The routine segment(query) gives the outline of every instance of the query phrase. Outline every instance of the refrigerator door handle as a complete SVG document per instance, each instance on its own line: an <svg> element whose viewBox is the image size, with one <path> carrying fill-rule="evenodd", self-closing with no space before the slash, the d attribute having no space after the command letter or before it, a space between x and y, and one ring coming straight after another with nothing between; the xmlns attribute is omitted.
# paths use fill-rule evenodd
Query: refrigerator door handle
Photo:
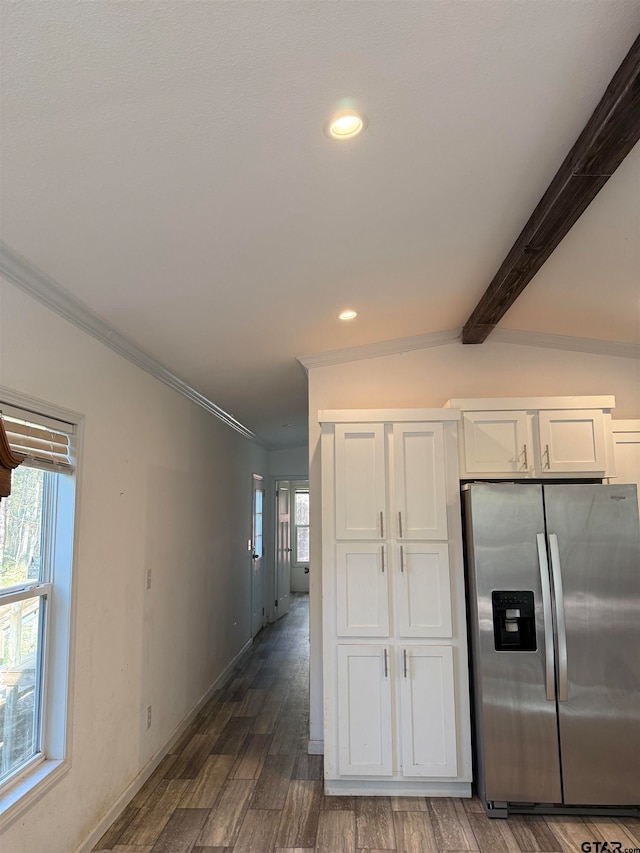
<svg viewBox="0 0 640 853"><path fill-rule="evenodd" d="M546 545L544 534L540 533L536 535L542 595L544 630L546 698L552 702L555 698L554 667L553 628L551 605L551 595Z"/></svg>
<svg viewBox="0 0 640 853"><path fill-rule="evenodd" d="M549 541L555 600L558 647L558 701L568 701L568 683L567 660L566 628L565 621L563 592L560 559L557 535L550 532Z"/></svg>

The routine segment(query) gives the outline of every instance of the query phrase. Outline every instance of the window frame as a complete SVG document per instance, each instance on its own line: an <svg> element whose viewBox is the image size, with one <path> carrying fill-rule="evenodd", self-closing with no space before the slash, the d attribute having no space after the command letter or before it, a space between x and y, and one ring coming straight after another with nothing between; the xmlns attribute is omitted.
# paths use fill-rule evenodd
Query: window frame
<svg viewBox="0 0 640 853"><path fill-rule="evenodd" d="M34 421L52 419L68 430L71 437L73 465L69 471L50 469L50 478L46 476L43 496L42 571L39 582L32 580L5 590L1 602L39 596L44 603L44 621L40 668L40 751L4 780L0 785L0 830L12 823L64 775L69 771L71 764L71 725L75 647L74 642L76 614L75 587L81 468L84 422L83 415L19 393L0 385L0 410L11 416Z"/></svg>
<svg viewBox="0 0 640 853"><path fill-rule="evenodd" d="M298 528L310 528L310 524L297 524L296 519L296 496L303 493L309 495L309 485L301 487L293 486L292 490L293 502L292 512L293 550L293 556L292 565L296 567L309 567L309 560L304 561L298 560Z"/></svg>

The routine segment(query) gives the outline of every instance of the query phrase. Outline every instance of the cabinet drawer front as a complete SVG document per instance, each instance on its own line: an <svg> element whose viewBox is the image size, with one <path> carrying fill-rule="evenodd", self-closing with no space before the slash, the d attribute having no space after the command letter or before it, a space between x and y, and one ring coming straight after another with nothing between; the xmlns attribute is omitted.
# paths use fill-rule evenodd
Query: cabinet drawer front
<svg viewBox="0 0 640 853"><path fill-rule="evenodd" d="M352 543L336 545L337 632L342 636L388 636L389 630L388 559L385 545L370 543Z"/></svg>
<svg viewBox="0 0 640 853"><path fill-rule="evenodd" d="M542 472L604 472L606 468L606 458L604 416L601 411L589 410L539 412L540 445L542 460Z"/></svg>
<svg viewBox="0 0 640 853"><path fill-rule="evenodd" d="M384 426L380 424L338 424L336 428L335 482L336 506L336 539L383 539L385 532L384 512L386 505L384 437Z"/></svg>
<svg viewBox="0 0 640 853"><path fill-rule="evenodd" d="M383 646L339 645L337 649L338 659L338 772L343 775L378 775L390 776L392 772L392 747L390 665L389 649Z"/></svg>
<svg viewBox="0 0 640 853"><path fill-rule="evenodd" d="M455 777L457 772L453 655L452 648L448 646L407 647L400 650L402 736L403 776Z"/></svg>
<svg viewBox="0 0 640 853"><path fill-rule="evenodd" d="M466 412L463 416L463 424L466 471L470 473L494 473L498 474L517 473L524 475L529 473L529 459L532 449L527 446L527 416L525 412Z"/></svg>
<svg viewBox="0 0 640 853"><path fill-rule="evenodd" d="M447 544L410 543L399 546L398 568L396 572L398 594L397 599L398 633L400 637L434 637L449 638L452 634L449 557Z"/></svg>
<svg viewBox="0 0 640 853"><path fill-rule="evenodd" d="M446 499L443 430L442 423L428 424L393 424L394 445L395 505L396 516L393 520L396 537L404 539L447 539Z"/></svg>

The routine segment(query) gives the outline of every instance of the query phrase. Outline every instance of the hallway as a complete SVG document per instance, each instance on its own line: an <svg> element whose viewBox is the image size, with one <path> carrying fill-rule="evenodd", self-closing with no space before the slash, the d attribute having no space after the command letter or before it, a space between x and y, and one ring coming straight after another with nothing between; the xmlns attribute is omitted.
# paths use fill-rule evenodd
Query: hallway
<svg viewBox="0 0 640 853"><path fill-rule="evenodd" d="M518 853L580 851L582 843L600 841L619 842L621 849L640 848L640 821L629 818L519 817L503 821L488 821L478 800L371 797L326 797L322 792L322 756L307 756L308 720L308 595L293 593L290 612L278 622L264 629L225 687L213 697L134 799L100 840L94 850L122 853L275 853L342 853L400 851L407 853L449 853L478 850L484 853Z"/></svg>

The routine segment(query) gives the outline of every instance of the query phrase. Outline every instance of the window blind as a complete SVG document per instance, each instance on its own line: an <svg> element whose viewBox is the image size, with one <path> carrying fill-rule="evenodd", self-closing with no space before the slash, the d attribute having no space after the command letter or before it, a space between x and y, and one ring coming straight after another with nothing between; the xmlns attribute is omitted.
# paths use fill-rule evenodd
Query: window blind
<svg viewBox="0 0 640 853"><path fill-rule="evenodd" d="M26 465L47 470L69 471L73 469L71 458L71 440L74 430L72 425L60 423L59 429L51 419L47 418L47 423L34 423L28 420L9 415L3 410L1 414L10 448L15 454L22 456Z"/></svg>

